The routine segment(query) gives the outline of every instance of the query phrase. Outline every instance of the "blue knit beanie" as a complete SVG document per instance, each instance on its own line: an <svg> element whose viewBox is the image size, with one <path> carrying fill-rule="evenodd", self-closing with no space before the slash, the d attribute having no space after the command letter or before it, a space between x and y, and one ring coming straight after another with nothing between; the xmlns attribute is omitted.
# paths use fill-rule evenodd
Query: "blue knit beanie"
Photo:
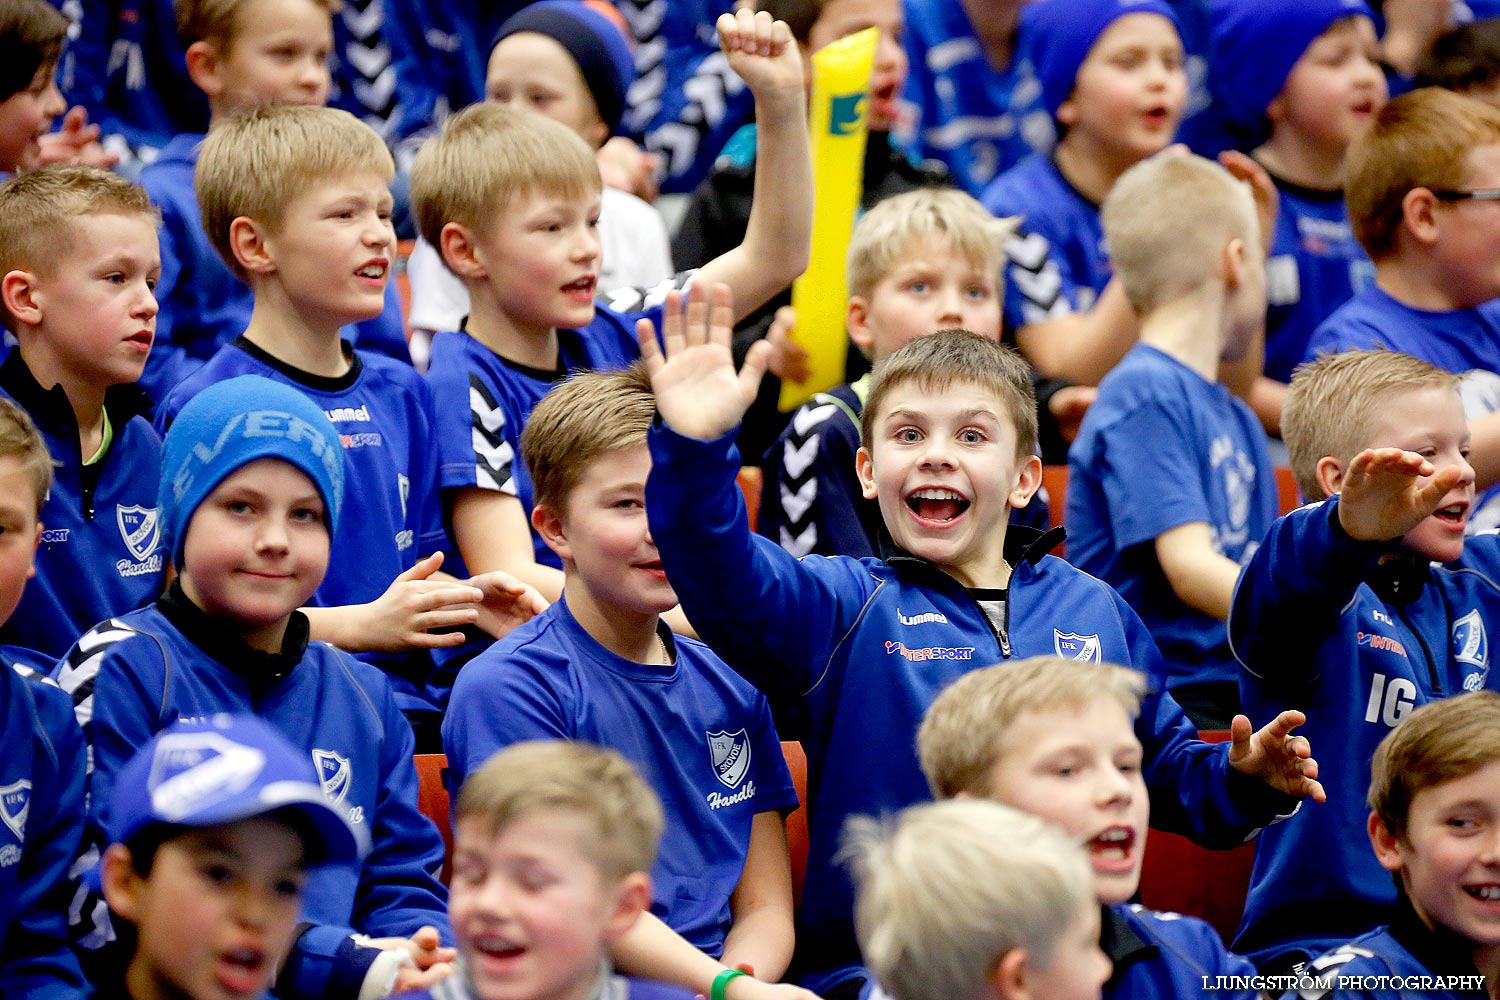
<svg viewBox="0 0 1500 1000"><path fill-rule="evenodd" d="M1073 91L1078 71L1099 36L1116 20L1128 14L1143 13L1157 14L1167 18L1179 32L1180 27L1170 6L1162 0L1037 0L1023 9L1022 32L1030 36L1033 65L1042 89L1043 104L1055 119L1059 107Z"/></svg>
<svg viewBox="0 0 1500 1000"><path fill-rule="evenodd" d="M1212 32L1209 79L1211 96L1228 121L1239 127L1260 127L1268 106L1282 90L1288 75L1311 43L1340 18L1356 15L1375 18L1366 0L1213 0L1211 7Z"/></svg>
<svg viewBox="0 0 1500 1000"><path fill-rule="evenodd" d="M591 93L601 118L612 134L618 126L626 106L626 94L635 77L634 59L627 41L620 28L606 16L578 0L539 0L524 7L501 24L490 50L507 37L522 32L533 32L553 38L568 52L578 66Z"/></svg>
<svg viewBox="0 0 1500 1000"><path fill-rule="evenodd" d="M344 454L337 432L325 414L307 397L287 385L258 376L246 375L216 383L194 396L176 416L163 442L162 479L159 500L162 542L181 567L186 528L195 510L222 481L246 464L264 457L281 458L308 476L317 489L325 505L325 522L331 539L334 534L344 486Z"/></svg>

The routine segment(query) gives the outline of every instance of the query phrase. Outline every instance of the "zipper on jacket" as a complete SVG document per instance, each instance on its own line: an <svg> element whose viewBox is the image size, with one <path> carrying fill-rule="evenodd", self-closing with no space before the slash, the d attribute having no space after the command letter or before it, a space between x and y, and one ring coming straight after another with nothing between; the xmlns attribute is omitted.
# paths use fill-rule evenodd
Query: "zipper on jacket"
<svg viewBox="0 0 1500 1000"><path fill-rule="evenodd" d="M1444 694L1442 688L1436 663L1425 639L1421 632L1413 626L1407 616L1404 607L1397 612L1403 623L1411 635L1415 637L1426 659L1431 689L1434 696L1440 696Z"/></svg>

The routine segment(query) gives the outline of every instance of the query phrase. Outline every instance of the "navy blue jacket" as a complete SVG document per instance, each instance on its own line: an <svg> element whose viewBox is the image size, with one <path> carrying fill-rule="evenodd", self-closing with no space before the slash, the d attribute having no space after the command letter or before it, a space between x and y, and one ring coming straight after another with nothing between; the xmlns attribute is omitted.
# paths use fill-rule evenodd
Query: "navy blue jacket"
<svg viewBox="0 0 1500 1000"><path fill-rule="evenodd" d="M972 593L933 565L903 554L884 560L810 556L799 560L749 530L742 497L734 481L740 462L730 434L712 441L695 441L658 425L648 437L654 465L647 486L647 509L654 541L687 615L713 650L770 697L782 738L802 740L807 755L810 849L798 931L799 971L804 975L860 963L852 926L852 892L847 874L835 858L845 817L885 814L931 797L914 749L914 735L926 708L943 688L965 672L1012 656L1057 655L1133 666L1153 681L1135 729L1145 748L1145 772L1155 825L1225 847L1240 843L1291 803L1286 797L1231 771L1225 745L1205 745L1163 686L1165 665L1140 620L1110 587L1046 553L1060 538L1013 526L1007 534L1007 559L1013 567L1002 629L993 628Z"/></svg>

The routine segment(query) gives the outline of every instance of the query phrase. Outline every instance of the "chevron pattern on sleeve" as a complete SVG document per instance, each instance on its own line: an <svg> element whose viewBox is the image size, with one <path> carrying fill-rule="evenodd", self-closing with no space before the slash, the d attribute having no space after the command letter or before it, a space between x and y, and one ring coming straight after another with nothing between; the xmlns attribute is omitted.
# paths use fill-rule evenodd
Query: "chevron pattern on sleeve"
<svg viewBox="0 0 1500 1000"><path fill-rule="evenodd" d="M470 392L472 443L475 455L476 487L517 495L517 489L513 478L514 450L505 437L506 422L503 410L477 374L470 374Z"/></svg>

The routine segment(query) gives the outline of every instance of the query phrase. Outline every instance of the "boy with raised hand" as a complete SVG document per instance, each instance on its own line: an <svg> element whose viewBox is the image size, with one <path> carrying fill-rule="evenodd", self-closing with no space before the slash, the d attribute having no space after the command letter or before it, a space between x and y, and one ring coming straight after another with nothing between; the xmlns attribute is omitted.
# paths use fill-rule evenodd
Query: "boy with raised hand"
<svg viewBox="0 0 1500 1000"><path fill-rule="evenodd" d="M217 714L196 720L180 719L150 739L122 768L104 820L109 843L98 869L103 894L117 920L118 978L99 984L105 995L130 1000L220 1000L225 997L262 997L295 940L310 869L324 864L355 864L370 845L362 828L352 826L321 785L312 761L272 727L250 715Z"/></svg>
<svg viewBox="0 0 1500 1000"><path fill-rule="evenodd" d="M846 321L850 339L874 364L915 338L944 329L965 329L998 341L1000 334L999 272L1004 260L1003 243L1014 226L993 217L969 195L947 189L923 189L889 197L861 217L850 243L847 259L849 297ZM880 516L876 503L861 496L854 458L860 443L860 417L869 389L869 373L857 380L817 394L793 414L790 423L763 460L763 486L757 529L797 557L812 552L867 557L879 551ZM1035 496L1020 515L1031 526L1047 524L1046 505ZM772 330L789 331L795 324L795 311L787 307L778 312Z"/></svg>
<svg viewBox="0 0 1500 1000"><path fill-rule="evenodd" d="M1145 782L1142 776L1142 746L1134 730L1145 687L1140 673L1116 665L1042 656L987 667L962 676L939 694L927 711L917 735L918 755L933 794L941 799L976 797L1004 803L1054 823L1087 849L1101 919L1095 937L1115 966L1103 994L1111 1000L1149 996L1192 997L1218 977L1253 976L1250 962L1227 951L1214 928L1195 918L1151 911L1130 903L1138 891L1150 815ZM1249 999L1251 991L1243 988L1225 995ZM981 880L997 877L987 870L968 874Z"/></svg>
<svg viewBox="0 0 1500 1000"><path fill-rule="evenodd" d="M1375 279L1321 323L1309 342L1306 358L1347 350L1382 348L1408 353L1464 378L1461 389L1469 419L1500 410L1500 272L1500 209L1500 109L1448 91L1429 87L1393 98L1347 152L1345 190L1353 232L1375 264ZM1471 532L1500 525L1500 490L1489 488L1468 517Z"/></svg>
<svg viewBox="0 0 1500 1000"><path fill-rule="evenodd" d="M544 0L524 6L500 26L490 51L483 100L535 110L574 129L597 152L618 128L635 69L622 26L581 0ZM658 209L632 194L607 184L601 190L598 230L601 246L597 291L605 294L624 287L649 287L672 276L673 270L666 224ZM471 308L466 286L444 264L436 247L420 237L406 265L411 287L410 327L429 332L459 330Z"/></svg>
<svg viewBox="0 0 1500 1000"><path fill-rule="evenodd" d="M284 384L246 375L216 383L188 401L168 433L159 485L163 546L180 573L167 592L148 608L100 623L58 664L56 679L71 695L91 749L92 820L108 829L108 809L125 763L151 736L178 718L239 712L259 715L311 757L326 791L352 825L369 831L372 850L362 863L329 866L309 878L301 932L275 983L279 997L382 997L393 985L430 983L445 972L446 892L436 879L444 847L432 823L418 810L413 736L385 674L332 646L312 639L304 606L322 581L332 551L348 544L340 509L346 490L344 449L331 422L307 396Z"/></svg>
<svg viewBox="0 0 1500 1000"><path fill-rule="evenodd" d="M1140 318L1140 341L1103 380L1068 455L1071 473L1066 512L1071 563L1113 585L1143 619L1168 665L1167 687L1199 729L1226 729L1238 709L1238 674L1224 626L1238 573L1278 514L1276 483L1264 432L1252 410L1217 380L1221 362L1237 361L1256 348L1265 310L1264 261L1250 189L1213 162L1188 154L1154 157L1125 171L1104 203L1102 217L1118 280Z"/></svg>
<svg viewBox="0 0 1500 1000"><path fill-rule="evenodd" d="M140 182L162 213L162 314L157 344L141 384L158 404L184 380L254 323L254 282L245 267L223 250L226 234L216 233L201 196L196 194L195 171L206 136L194 130L174 137L140 174ZM333 18L340 5L332 0L181 0L175 4L178 33L186 47L187 76L207 96L210 127L253 108L271 105L324 106L330 86L329 54L333 46ZM398 295L393 287L381 280L379 308L344 321L354 327L348 335L366 350L409 362ZM389 277L393 260L388 254L383 261L371 260L383 279Z"/></svg>
<svg viewBox="0 0 1500 1000"><path fill-rule="evenodd" d="M517 743L494 755L465 781L455 804L454 857L450 911L459 945L455 974L428 992L410 995L438 1000L570 1000L582 996L607 1000L688 1000L692 993L666 983L616 974L610 965L610 952L647 912L653 891L650 873L664 826L662 807L654 791L618 752L581 742L542 740ZM741 973L729 972L709 990L710 1000L724 1000L726 985Z"/></svg>
<svg viewBox="0 0 1500 1000"><path fill-rule="evenodd" d="M857 464L865 495L877 500L894 547L886 560L791 555L749 532L735 476L740 462L731 437L764 368L765 349L756 349L736 376L728 348L733 312L722 289L710 305L695 287L684 317L677 296L668 296L664 354L647 322L638 331L663 422L649 436L653 462L646 500L652 534L685 612L714 649L770 697L774 709L792 720L808 754L810 851L798 933L798 973L814 992L853 987L861 975L851 926L849 885L832 858L845 816L900 808L928 796L911 744L920 716L940 687L979 663L1044 653L1128 663L1159 685L1165 668L1141 621L1109 586L1046 554L1056 539L1007 524L1010 507L1024 505L1040 483L1040 463L1033 453L1036 421L1029 371L1017 354L973 333L945 332L914 340L885 360L872 381ZM1303 796L1322 796L1306 740L1289 734L1303 716L1287 711L1253 737L1249 720L1237 716L1231 745L1201 744L1175 701L1159 689L1149 696L1137 726L1159 822L1210 844L1235 844Z"/></svg>
<svg viewBox="0 0 1500 1000"><path fill-rule="evenodd" d="M564 582L557 558L530 526L532 491L529 473L518 457L520 432L541 395L571 372L624 366L638 355L630 325L637 316L594 304L600 246L596 231L601 185L595 156L575 133L556 122L522 111L485 104L458 113L420 152L412 168L412 194L420 229L469 289L472 308L463 331L436 335L429 373L436 409L440 480L456 546L470 572L505 569L555 600ZM702 267L691 281L728 283L745 313L765 301L801 274L810 253L812 191L802 63L786 25L765 14L745 10L719 18L717 30L731 65L757 96L761 167L751 219L743 243ZM633 292L613 302L622 309L652 305Z"/></svg>
<svg viewBox="0 0 1500 1000"><path fill-rule="evenodd" d="M864 955L883 995L899 1000L1027 1000L1098 1000L1111 963L1098 946L1099 919L1088 867L1080 847L1061 830L1030 815L995 802L968 800L914 805L886 822L853 817L844 840L855 869L857 930Z"/></svg>
<svg viewBox="0 0 1500 1000"><path fill-rule="evenodd" d="M68 871L79 851L85 820L85 746L64 691L25 662L36 654L0 647L0 850L0 995L50 1000L73 1000L86 992L83 974L67 940ZM0 622L14 615L33 569L33 559L43 530L39 517L52 477L52 462L39 432L23 410L8 399L0 397Z"/></svg>
<svg viewBox="0 0 1500 1000"><path fill-rule="evenodd" d="M1490 997L1500 973L1500 930L1496 926L1493 897L1500 812L1500 694L1481 690L1419 707L1385 736L1375 752L1368 792L1368 838L1380 867L1391 873L1397 884L1397 903L1388 924L1350 941L1311 962L1302 974L1324 982L1288 996L1317 1000L1352 1000L1358 998Z"/></svg>
<svg viewBox="0 0 1500 1000"><path fill-rule="evenodd" d="M0 185L0 304L19 345L0 366L0 391L29 412L58 466L40 516L46 525L37 554L36 576L0 633L0 643L34 650L55 659L98 620L133 610L156 598L164 585L166 557L160 546L156 493L160 475L160 439L145 417L150 403L136 385L152 345L157 309L153 291L160 267L156 234L157 216L144 191L116 176L91 167L56 167L27 173Z"/></svg>
<svg viewBox="0 0 1500 1000"><path fill-rule="evenodd" d="M282 106L252 112L217 124L198 155L197 184L204 222L218 252L250 280L255 308L245 332L175 388L157 409L158 428L166 429L186 402L207 386L243 374L257 374L298 390L339 426L344 461L362 516L351 520L308 612L314 636L367 657L389 675L425 753L438 745L437 724L452 678L434 671L430 649L456 645L465 637L454 628L478 623L496 636L505 628L490 612L515 599L532 600L513 581L490 577L460 582L439 572L447 542L439 505L431 396L426 382L407 364L353 348L340 336L343 326L380 312L395 244L390 222L392 158L377 134L347 113L327 108Z"/></svg>
<svg viewBox="0 0 1500 1000"><path fill-rule="evenodd" d="M1373 13L1363 0L1216 0L1212 10L1213 40L1210 81L1217 109L1254 139L1246 147L1268 173L1278 192L1278 212L1268 258L1264 376L1249 398L1267 427L1277 429L1288 383L1317 325L1374 278L1374 268L1353 234L1344 197L1345 156L1352 142L1366 130L1387 99L1387 88L1381 69Z"/></svg>
<svg viewBox="0 0 1500 1000"><path fill-rule="evenodd" d="M1500 614L1500 541L1493 535L1464 536L1474 497L1467 425L1454 376L1418 359L1392 351L1353 351L1308 362L1294 375L1283 426L1300 492L1315 502L1278 520L1242 573L1228 619L1231 644L1242 665L1241 700L1246 711L1261 712L1294 706L1307 712L1309 738L1342 751L1324 758L1322 774L1330 799L1266 830L1258 843L1247 903L1236 947L1265 968L1289 967L1389 918L1394 899L1391 882L1356 836L1366 819L1359 804L1376 744L1418 704L1493 685L1486 624Z"/></svg>
<svg viewBox="0 0 1500 1000"><path fill-rule="evenodd" d="M682 983L705 994L724 968L751 967L763 982L777 983L791 958L793 937L790 867L782 816L798 805L766 699L703 644L675 636L659 617L677 605L648 530L643 492L651 464L645 438L656 411L646 371L636 365L624 371L581 373L553 390L537 405L522 436L522 456L535 474L534 526L562 560L567 581L561 598L535 619L482 652L461 670L443 727L444 748L457 783L500 748L527 739L579 739L619 750L641 770L668 808L667 838L653 871L656 915L633 928L614 949L621 967ZM735 986L736 996L752 994L749 982Z"/></svg>

